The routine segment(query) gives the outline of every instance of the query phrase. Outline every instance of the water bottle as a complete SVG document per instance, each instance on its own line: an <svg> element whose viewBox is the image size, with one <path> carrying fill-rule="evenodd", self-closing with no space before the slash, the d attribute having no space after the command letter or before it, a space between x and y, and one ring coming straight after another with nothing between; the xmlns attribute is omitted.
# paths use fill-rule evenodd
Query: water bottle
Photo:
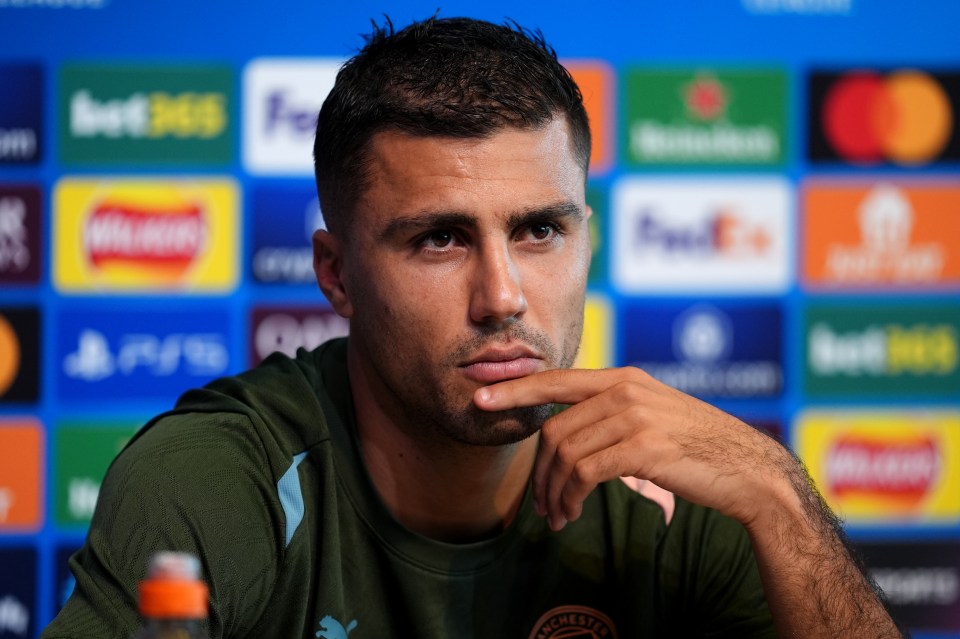
<svg viewBox="0 0 960 639"><path fill-rule="evenodd" d="M142 619L142 627L133 635L133 639L205 639L209 637L206 628L209 598L207 585L200 579L200 568L198 559L191 554L178 552L159 552L151 560L146 579L139 584L138 608Z"/></svg>

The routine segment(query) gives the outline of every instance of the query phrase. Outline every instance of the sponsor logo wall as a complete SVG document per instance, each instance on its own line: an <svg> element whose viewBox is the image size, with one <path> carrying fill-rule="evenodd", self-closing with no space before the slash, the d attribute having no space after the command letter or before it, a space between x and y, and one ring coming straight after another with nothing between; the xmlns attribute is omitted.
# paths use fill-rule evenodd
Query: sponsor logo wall
<svg viewBox="0 0 960 639"><path fill-rule="evenodd" d="M714 20L696 24L678 3L627 5L542 26L582 91L594 141L586 193L593 250L578 367L635 366L780 438L804 460L824 497L840 514L900 621L921 638L960 637L960 490L960 72L960 44L945 52L903 33L903 55L850 34L899 30L909 8L868 11L865 3L744 0L713 7ZM311 237L325 225L313 182L313 139L318 113L343 61L359 46L365 19L340 33L321 23L305 48L278 38L290 25L272 25L263 42L219 36L149 55L113 38L116 29L137 30L152 19L140 10L102 2L103 26L89 26L99 45L86 51L52 39L40 55L21 54L0 41L0 637L35 637L73 590L67 559L81 545L110 462L140 427L190 388L349 333L349 323L331 310L314 283ZM658 32L643 40L609 37L620 24L683 25L682 48ZM499 21L515 8L497 0L479 16ZM808 39L814 23L825 32L819 44ZM0 0L0 23L14 11ZM926 13L916 23L937 26Z"/></svg>

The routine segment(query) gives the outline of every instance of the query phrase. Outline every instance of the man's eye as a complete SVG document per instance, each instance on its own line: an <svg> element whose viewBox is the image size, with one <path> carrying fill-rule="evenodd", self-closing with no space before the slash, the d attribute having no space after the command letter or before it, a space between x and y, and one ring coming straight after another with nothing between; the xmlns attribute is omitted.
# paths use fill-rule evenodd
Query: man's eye
<svg viewBox="0 0 960 639"><path fill-rule="evenodd" d="M556 224L549 222L539 222L530 224L525 231L527 239L531 239L539 242L548 241L553 239L558 235L562 233Z"/></svg>
<svg viewBox="0 0 960 639"><path fill-rule="evenodd" d="M542 223L531 225L530 231L533 237L539 240L547 239L555 230L555 228L552 224Z"/></svg>
<svg viewBox="0 0 960 639"><path fill-rule="evenodd" d="M450 231L436 231L426 235L423 239L423 244L431 248L445 248L454 242L454 234Z"/></svg>

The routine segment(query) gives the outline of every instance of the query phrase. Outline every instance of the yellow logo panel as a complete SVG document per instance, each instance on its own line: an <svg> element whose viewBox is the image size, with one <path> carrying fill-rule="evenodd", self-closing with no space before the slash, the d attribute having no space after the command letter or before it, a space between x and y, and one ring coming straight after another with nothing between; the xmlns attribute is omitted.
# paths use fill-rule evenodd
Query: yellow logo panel
<svg viewBox="0 0 960 639"><path fill-rule="evenodd" d="M239 191L234 181L229 179L175 180L147 179L67 179L58 181L53 197L54 235L53 278L56 288L65 292L111 291L120 292L229 292L237 285L239 253Z"/></svg>
<svg viewBox="0 0 960 639"><path fill-rule="evenodd" d="M831 507L842 517L853 523L937 523L960 521L960 412L885 412L829 412L811 411L800 415L795 430L796 451L807 465L816 484Z"/></svg>
<svg viewBox="0 0 960 639"><path fill-rule="evenodd" d="M608 300L602 297L594 295L588 295L585 303L583 332L579 351L573 366L577 368L600 369L612 366L612 338L613 330L611 309Z"/></svg>

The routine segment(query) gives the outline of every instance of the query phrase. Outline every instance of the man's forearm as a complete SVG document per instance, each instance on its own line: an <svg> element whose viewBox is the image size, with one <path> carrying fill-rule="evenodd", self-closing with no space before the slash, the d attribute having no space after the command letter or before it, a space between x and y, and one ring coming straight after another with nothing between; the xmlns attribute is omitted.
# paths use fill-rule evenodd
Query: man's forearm
<svg viewBox="0 0 960 639"><path fill-rule="evenodd" d="M765 509L747 526L755 551L766 595L778 633L783 639L831 637L899 638L904 636L887 612L876 589L849 546L838 521L812 485L805 470L799 462L791 458L783 461L790 482L781 486L779 498L767 503L778 504Z"/></svg>

